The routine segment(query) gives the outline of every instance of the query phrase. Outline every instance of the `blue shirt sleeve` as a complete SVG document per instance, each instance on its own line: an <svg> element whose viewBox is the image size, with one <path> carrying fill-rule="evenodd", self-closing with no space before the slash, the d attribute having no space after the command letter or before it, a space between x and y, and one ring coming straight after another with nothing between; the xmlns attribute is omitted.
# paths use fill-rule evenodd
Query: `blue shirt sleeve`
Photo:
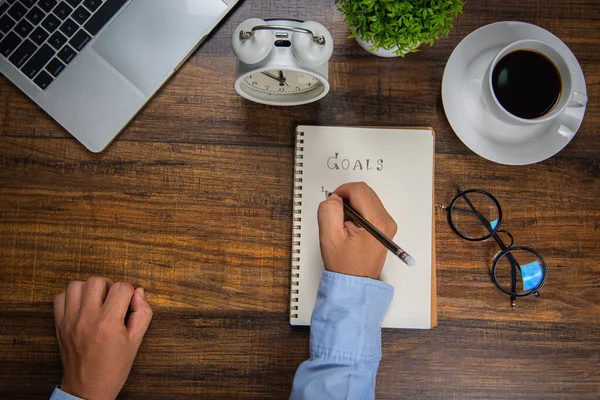
<svg viewBox="0 0 600 400"><path fill-rule="evenodd" d="M61 390L57 387L56 387L53 392L50 398L50 400L82 400L81 398L71 395Z"/></svg>
<svg viewBox="0 0 600 400"><path fill-rule="evenodd" d="M393 287L381 281L324 271L319 285L316 302L311 321L310 359L301 364L295 376L290 400L311 399L343 399L375 399L376 374L381 357L381 323L393 297L394 292Z"/></svg>

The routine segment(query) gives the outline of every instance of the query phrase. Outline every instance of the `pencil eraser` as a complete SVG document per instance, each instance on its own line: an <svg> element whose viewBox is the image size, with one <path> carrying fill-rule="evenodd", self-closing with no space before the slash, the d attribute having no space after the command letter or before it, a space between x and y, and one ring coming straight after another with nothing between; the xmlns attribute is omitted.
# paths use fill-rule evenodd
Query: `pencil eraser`
<svg viewBox="0 0 600 400"><path fill-rule="evenodd" d="M405 259L406 264L409 266L413 266L417 263L416 262L410 255L407 255L407 257Z"/></svg>

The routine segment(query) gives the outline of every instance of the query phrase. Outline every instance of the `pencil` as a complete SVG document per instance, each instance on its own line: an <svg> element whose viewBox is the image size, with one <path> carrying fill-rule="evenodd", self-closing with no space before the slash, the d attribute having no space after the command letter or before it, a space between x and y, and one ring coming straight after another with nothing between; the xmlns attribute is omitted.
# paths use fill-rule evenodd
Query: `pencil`
<svg viewBox="0 0 600 400"><path fill-rule="evenodd" d="M400 258L403 262L409 266L414 266L416 262L413 257L412 257L398 245L394 242L351 207L346 200L343 200L343 206L344 214L355 223L362 227L395 255ZM333 193L330 192L326 192L327 198Z"/></svg>

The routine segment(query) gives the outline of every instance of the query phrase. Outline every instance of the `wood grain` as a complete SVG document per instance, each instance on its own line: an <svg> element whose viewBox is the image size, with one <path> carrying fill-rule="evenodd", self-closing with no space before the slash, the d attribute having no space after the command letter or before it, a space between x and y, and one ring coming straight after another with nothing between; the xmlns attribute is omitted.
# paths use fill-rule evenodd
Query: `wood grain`
<svg viewBox="0 0 600 400"><path fill-rule="evenodd" d="M72 280L98 274L144 287L155 313L153 321L120 399L279 399L288 397L296 367L308 356L308 332L291 330L288 321L292 188L293 134L296 124L366 125L381 126L425 125L436 128L435 204L448 204L457 188L483 188L493 193L503 206L505 228L515 236L516 243L537 249L549 264L549 279L539 298L518 299L516 310L510 309L508 298L494 287L488 275L496 248L494 243L466 243L449 230L443 210L436 210L437 279L439 327L430 331L384 330L383 357L378 377L377 398L484 399L518 398L541 399L596 399L600 390L600 127L600 4L594 1L481 0L468 2L449 37L404 58L385 60L370 56L347 38L348 30L332 2L244 1L103 154L89 153L4 78L0 77L0 397L16 399L46 398L60 381L61 370L52 317L52 299ZM440 98L441 77L449 55L462 38L481 25L502 20L519 20L534 23L552 31L571 47L584 69L590 101L582 127L572 142L555 157L535 165L516 167L497 165L473 154L454 134L446 120ZM329 74L333 92L316 104L290 108L265 107L245 101L233 92L235 61L230 45L231 33L241 21L254 16L310 19L322 22L332 31L336 46Z"/></svg>

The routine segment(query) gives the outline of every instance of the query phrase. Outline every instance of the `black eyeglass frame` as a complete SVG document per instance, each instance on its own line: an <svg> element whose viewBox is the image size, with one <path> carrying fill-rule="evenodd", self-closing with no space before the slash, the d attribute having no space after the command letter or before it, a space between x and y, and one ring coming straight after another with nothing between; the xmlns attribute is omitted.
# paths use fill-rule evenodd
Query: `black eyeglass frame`
<svg viewBox="0 0 600 400"><path fill-rule="evenodd" d="M495 255L492 265L491 275L493 283L504 293L511 296L511 304L513 308L517 307L515 301L517 297L525 297L533 294L537 297L541 288L545 285L547 278L547 266L543 257L536 251L528 247L520 246L514 246L514 238L508 231L500 229L502 218L502 210L499 201L489 192L479 189L469 189L464 191L459 187L457 187L458 194L454 197L449 206L442 206L447 212L448 223L453 231L462 238L469 241L476 242L484 241L490 238L494 239L501 249L499 253ZM522 293L516 293L516 271L521 268L518 262L510 253L516 250L521 250L530 252L537 257L541 264L543 277L541 282L534 288ZM479 238L475 238L469 237L463 234L457 229L452 220L452 210L475 214L480 220L489 233ZM470 193L478 193L486 196L490 198L498 209L498 218L496 226L492 228L491 224L473 205L467 196ZM498 282L496 274L498 263L505 255L511 265L511 279L512 291L507 290ZM462 199L471 207L471 211L454 208L456 202ZM498 233L504 233L510 240L509 245L506 245Z"/></svg>

